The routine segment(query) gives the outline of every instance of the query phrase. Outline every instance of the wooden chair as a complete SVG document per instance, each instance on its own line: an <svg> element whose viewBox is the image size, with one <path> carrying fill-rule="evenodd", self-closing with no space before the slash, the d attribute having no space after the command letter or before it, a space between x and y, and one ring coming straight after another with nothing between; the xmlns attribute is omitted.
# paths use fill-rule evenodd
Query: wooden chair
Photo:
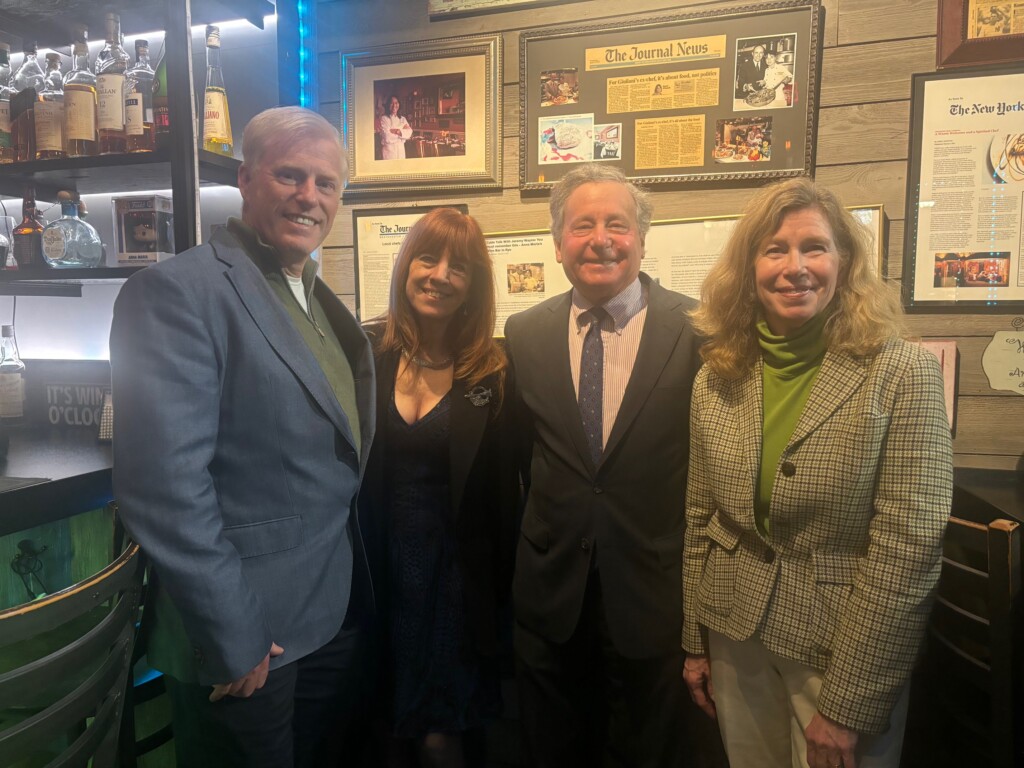
<svg viewBox="0 0 1024 768"><path fill-rule="evenodd" d="M1000 518L986 525L953 517L947 529L937 601L930 618L923 662L915 678L903 766L990 766L994 768L1010 768L1024 764L1020 726L1024 721L1021 678L1022 639L1021 544L1019 523Z"/></svg>
<svg viewBox="0 0 1024 768"><path fill-rule="evenodd" d="M4 663L0 677L0 768L14 764L45 765L49 767L112 766L116 760L118 732L131 656L142 574L139 547L130 541L115 561L90 578L41 599L0 612L0 649Z"/></svg>

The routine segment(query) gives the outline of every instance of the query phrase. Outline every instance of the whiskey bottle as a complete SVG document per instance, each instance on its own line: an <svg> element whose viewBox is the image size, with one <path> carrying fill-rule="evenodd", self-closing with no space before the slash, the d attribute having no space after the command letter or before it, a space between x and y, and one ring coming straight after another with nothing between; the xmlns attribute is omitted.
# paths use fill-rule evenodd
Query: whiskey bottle
<svg viewBox="0 0 1024 768"><path fill-rule="evenodd" d="M156 146L163 147L170 141L170 119L168 103L166 54L161 57L155 73L153 84L153 116L155 140Z"/></svg>
<svg viewBox="0 0 1024 768"><path fill-rule="evenodd" d="M98 267L103 263L105 255L101 239L94 227L79 218L79 204L68 191L60 191L58 197L62 212L62 217L46 225L42 233L42 250L44 259L50 267L61 268L87 268Z"/></svg>
<svg viewBox="0 0 1024 768"><path fill-rule="evenodd" d="M56 53L47 53L46 58L47 64L44 87L39 96L39 100L35 107L35 159L52 159L65 157L64 140L64 97L60 55Z"/></svg>
<svg viewBox="0 0 1024 768"><path fill-rule="evenodd" d="M207 61L207 77L206 81L203 130L203 148L209 151L233 157L233 144L228 103L220 57L220 31L217 26L209 25L206 29Z"/></svg>
<svg viewBox="0 0 1024 768"><path fill-rule="evenodd" d="M20 269L33 269L43 266L41 240L43 225L39 220L39 214L36 206L34 186L26 184L24 188L23 199L23 218L21 222L12 232L12 246L14 257Z"/></svg>
<svg viewBox="0 0 1024 768"><path fill-rule="evenodd" d="M25 59L12 80L12 85L15 91L11 104L12 143L14 150L14 158L17 163L34 159L35 151L35 106L38 100L38 94L44 89L45 75L38 62L36 42L27 41L24 48Z"/></svg>
<svg viewBox="0 0 1024 768"><path fill-rule="evenodd" d="M97 117L99 148L101 154L124 153L126 146L125 134L124 91L125 73L130 65L130 57L121 45L119 16L115 13L107 13L105 17L106 33L106 42L96 59L94 69L97 79L98 108Z"/></svg>
<svg viewBox="0 0 1024 768"><path fill-rule="evenodd" d="M155 142L153 123L153 91L154 73L149 63L149 47L148 40L135 40L136 64L126 73L125 86L125 121L126 147L128 152L147 152L154 150Z"/></svg>
<svg viewBox="0 0 1024 768"><path fill-rule="evenodd" d="M88 46L85 27L77 27L73 47L73 66L64 79L65 129L65 148L68 156L72 157L96 155L98 151L96 119L97 113L97 100L96 77L89 67Z"/></svg>
<svg viewBox="0 0 1024 768"><path fill-rule="evenodd" d="M3 325L0 329L0 425L5 427L20 424L23 418L24 396L24 386L23 375L26 367L19 355L13 325Z"/></svg>
<svg viewBox="0 0 1024 768"><path fill-rule="evenodd" d="M10 109L13 92L9 85L11 78L10 55L10 46L5 43L0 43L0 164L10 163L14 161L14 151L12 145Z"/></svg>

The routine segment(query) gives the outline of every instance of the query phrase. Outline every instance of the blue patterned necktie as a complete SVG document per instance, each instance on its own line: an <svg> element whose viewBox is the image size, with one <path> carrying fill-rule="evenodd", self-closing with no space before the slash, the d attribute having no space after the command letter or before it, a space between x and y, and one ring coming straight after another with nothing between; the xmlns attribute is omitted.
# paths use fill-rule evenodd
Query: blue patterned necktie
<svg viewBox="0 0 1024 768"><path fill-rule="evenodd" d="M592 458L595 465L599 463L603 450L603 343L601 335L601 323L608 314L602 307L595 307L587 311L591 322L583 343L581 357L578 402L583 426Z"/></svg>

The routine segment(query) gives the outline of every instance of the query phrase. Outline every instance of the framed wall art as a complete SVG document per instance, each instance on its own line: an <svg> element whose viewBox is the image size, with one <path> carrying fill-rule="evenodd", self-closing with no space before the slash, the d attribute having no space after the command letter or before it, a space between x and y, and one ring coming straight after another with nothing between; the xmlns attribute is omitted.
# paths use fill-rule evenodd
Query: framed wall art
<svg viewBox="0 0 1024 768"><path fill-rule="evenodd" d="M350 174L342 197L371 193L500 188L502 171L501 116L501 35L487 35L391 45L341 56L343 125Z"/></svg>
<svg viewBox="0 0 1024 768"><path fill-rule="evenodd" d="M915 74L912 81L911 124L903 274L903 302L908 311L1007 312L1024 309L1024 259L1022 235L1024 195L1024 68L1008 67Z"/></svg>
<svg viewBox="0 0 1024 768"><path fill-rule="evenodd" d="M353 226L357 318L363 322L383 314L388 308L393 269L401 245L410 228L427 212L439 207L452 207L468 215L468 207L465 203L440 206L430 205L352 210Z"/></svg>
<svg viewBox="0 0 1024 768"><path fill-rule="evenodd" d="M614 18L597 25L526 30L520 35L520 188L547 189L577 163L595 161L616 164L631 178L646 183L676 183L778 178L809 174L813 167L823 16L819 1L787 1L765 5L618 22Z"/></svg>
<svg viewBox="0 0 1024 768"><path fill-rule="evenodd" d="M1024 0L1000 1L992 0L939 0L937 30L936 65L937 69L984 64L995 64L1024 60Z"/></svg>
<svg viewBox="0 0 1024 768"><path fill-rule="evenodd" d="M528 7L552 5L575 1L573 0L427 0L428 12L430 18L435 20L470 15L510 10L518 10L524 7Z"/></svg>

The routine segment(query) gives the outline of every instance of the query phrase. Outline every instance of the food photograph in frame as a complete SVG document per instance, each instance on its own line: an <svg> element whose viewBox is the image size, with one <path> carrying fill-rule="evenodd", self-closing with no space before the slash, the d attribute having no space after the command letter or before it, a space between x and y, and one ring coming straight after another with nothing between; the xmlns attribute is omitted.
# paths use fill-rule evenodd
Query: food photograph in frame
<svg viewBox="0 0 1024 768"><path fill-rule="evenodd" d="M350 172L343 196L373 193L501 188L501 35L487 35L386 46L342 56L343 129Z"/></svg>
<svg viewBox="0 0 1024 768"><path fill-rule="evenodd" d="M986 64L999 64L1024 60L1024 3L1018 0L996 2L992 0L939 0L937 29L936 64L938 69Z"/></svg>
<svg viewBox="0 0 1024 768"><path fill-rule="evenodd" d="M813 173L823 14L819 0L788 0L766 5L624 20L612 18L591 25L523 30L520 36L520 189L548 189L578 163L599 160L615 163L629 178L650 184L776 179Z"/></svg>
<svg viewBox="0 0 1024 768"><path fill-rule="evenodd" d="M912 84L910 152L903 267L903 302L908 311L947 312L1009 312L1024 309L1024 244L1021 239L1024 211L1024 71L1021 67L1001 67L914 74Z"/></svg>

